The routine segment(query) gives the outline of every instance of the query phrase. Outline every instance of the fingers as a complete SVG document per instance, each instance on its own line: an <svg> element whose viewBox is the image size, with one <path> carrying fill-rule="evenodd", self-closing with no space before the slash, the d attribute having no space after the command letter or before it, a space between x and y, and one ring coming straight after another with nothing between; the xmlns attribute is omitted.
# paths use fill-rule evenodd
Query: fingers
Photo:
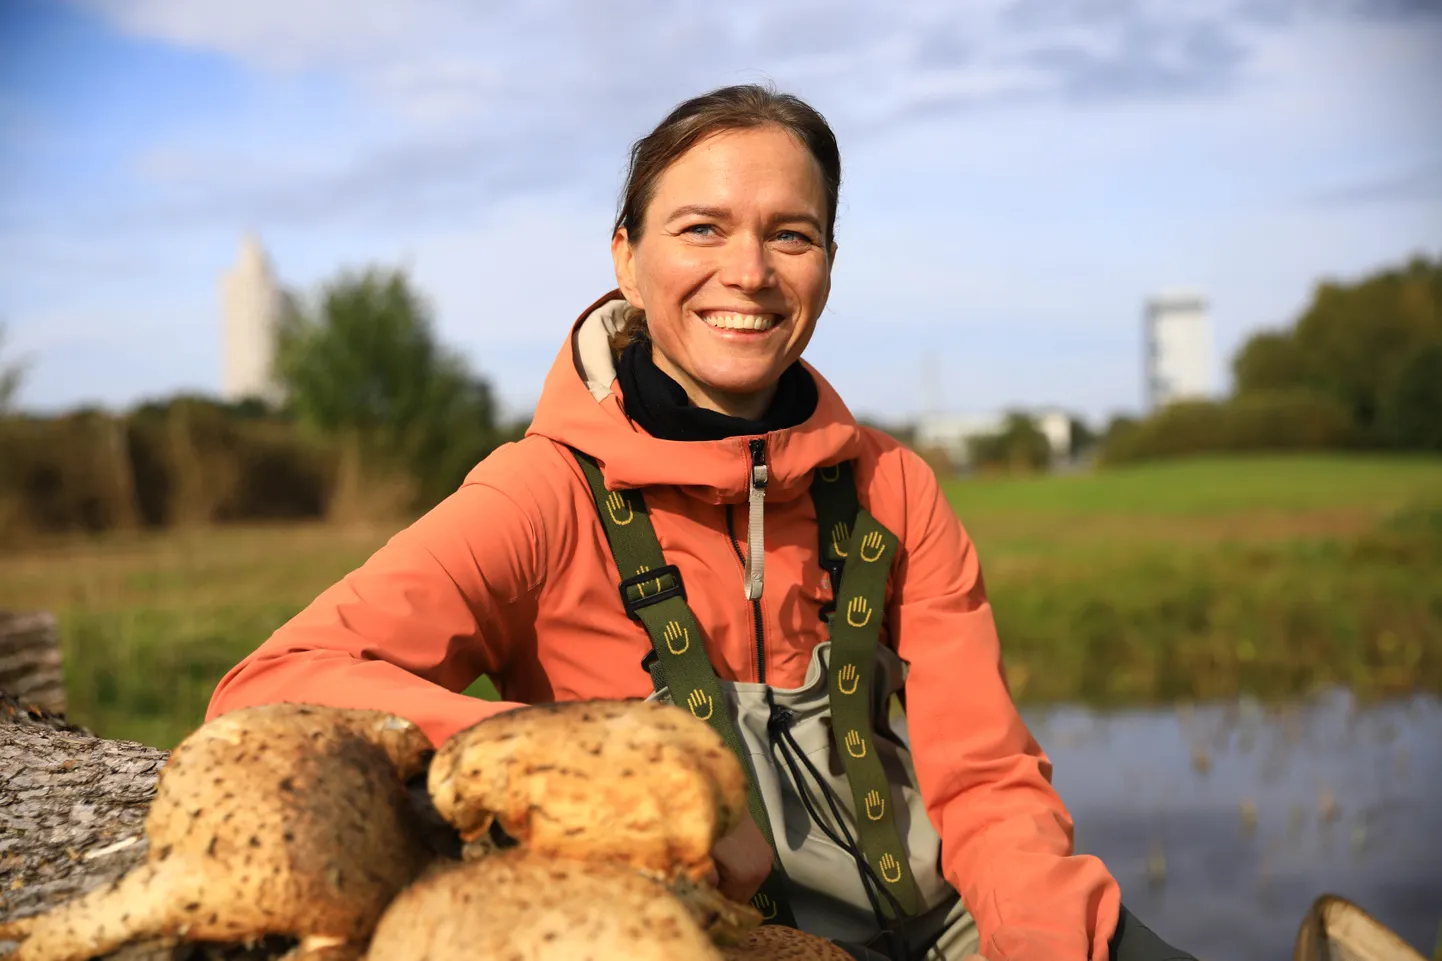
<svg viewBox="0 0 1442 961"><path fill-rule="evenodd" d="M773 859L772 850L751 817L747 815L741 819L741 824L732 832L718 840L712 851L718 876L717 887L725 896L734 901L743 902L750 900L770 873Z"/></svg>

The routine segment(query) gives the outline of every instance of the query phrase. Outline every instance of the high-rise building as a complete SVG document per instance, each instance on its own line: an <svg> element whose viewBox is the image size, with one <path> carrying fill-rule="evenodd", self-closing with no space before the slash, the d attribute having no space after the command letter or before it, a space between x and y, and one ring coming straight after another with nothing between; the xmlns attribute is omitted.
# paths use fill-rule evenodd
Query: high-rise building
<svg viewBox="0 0 1442 961"><path fill-rule="evenodd" d="M229 401L257 398L272 401L280 399L272 369L277 331L283 307L283 294L276 281L264 252L257 238L248 234L242 241L238 263L222 277L221 288L223 323L223 351L222 396Z"/></svg>
<svg viewBox="0 0 1442 961"><path fill-rule="evenodd" d="M1144 385L1146 405L1150 411L1176 400L1209 398L1214 394L1213 353L1213 335L1207 302L1201 294L1188 292L1170 292L1152 298L1146 303L1144 325Z"/></svg>

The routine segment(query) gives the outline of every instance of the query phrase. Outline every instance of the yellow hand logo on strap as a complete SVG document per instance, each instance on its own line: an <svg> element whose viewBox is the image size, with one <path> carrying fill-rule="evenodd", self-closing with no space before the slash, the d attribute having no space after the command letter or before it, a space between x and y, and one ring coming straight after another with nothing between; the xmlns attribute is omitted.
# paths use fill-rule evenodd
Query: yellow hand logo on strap
<svg viewBox="0 0 1442 961"><path fill-rule="evenodd" d="M820 468L818 472L822 481L828 483L833 483L839 479L840 469L840 465L832 465L834 466Z"/></svg>
<svg viewBox="0 0 1442 961"><path fill-rule="evenodd" d="M850 537L850 530L848 524L839 521L834 525L832 533L832 544L834 553L838 557L844 558L848 556L848 545Z"/></svg>
<svg viewBox="0 0 1442 961"><path fill-rule="evenodd" d="M885 853L878 863L882 878L891 885L900 881L902 876L902 865L891 853Z"/></svg>
<svg viewBox="0 0 1442 961"><path fill-rule="evenodd" d="M762 915L764 921L769 921L774 919L777 915L777 906L773 900L763 893L757 893L752 900L752 904L758 909Z"/></svg>
<svg viewBox="0 0 1442 961"><path fill-rule="evenodd" d="M619 492L611 492L606 499L607 510L614 524L618 526L626 526L634 520L634 512L626 498ZM624 519L622 519L621 512L624 508Z"/></svg>
<svg viewBox="0 0 1442 961"><path fill-rule="evenodd" d="M662 580L659 577L650 581L645 581L635 585L638 597L642 598L646 598L646 587L649 585L654 585L654 589L653 594L659 594L663 586ZM635 576L638 577L650 570L649 566L642 564L636 569Z"/></svg>
<svg viewBox="0 0 1442 961"><path fill-rule="evenodd" d="M847 733L844 739L844 743L848 754L854 758L860 759L865 757L867 753L867 745L857 730L853 729Z"/></svg>
<svg viewBox="0 0 1442 961"><path fill-rule="evenodd" d="M869 622L872 612L871 608L863 597L857 596L852 599L848 605L846 615L847 623L854 628L861 628L866 626Z"/></svg>
<svg viewBox="0 0 1442 961"><path fill-rule="evenodd" d="M687 702L690 712L699 719L708 720L714 712L714 704L710 696L695 688L688 697ZM705 714L701 713L704 707Z"/></svg>
<svg viewBox="0 0 1442 961"><path fill-rule="evenodd" d="M886 548L884 540L880 533L874 531L867 534L863 539L859 551L862 561L868 563L877 561L884 555Z"/></svg>
<svg viewBox="0 0 1442 961"><path fill-rule="evenodd" d="M663 633L669 651L674 655L684 654L689 647L689 631L673 620L667 623Z"/></svg>
<svg viewBox="0 0 1442 961"><path fill-rule="evenodd" d="M840 668L837 679L840 692L846 696L856 692L860 680L858 668L851 664L846 664Z"/></svg>
<svg viewBox="0 0 1442 961"><path fill-rule="evenodd" d="M872 821L878 821L884 816L885 810L885 801L881 794L875 790L871 790L865 797L865 808L867 818Z"/></svg>

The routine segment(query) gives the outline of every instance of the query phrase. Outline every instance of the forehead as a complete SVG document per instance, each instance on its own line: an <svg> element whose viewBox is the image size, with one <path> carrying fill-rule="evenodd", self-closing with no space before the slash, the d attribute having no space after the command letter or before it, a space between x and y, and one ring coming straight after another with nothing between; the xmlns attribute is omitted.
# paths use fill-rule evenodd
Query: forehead
<svg viewBox="0 0 1442 961"><path fill-rule="evenodd" d="M790 132L775 125L720 132L704 138L671 164L658 179L652 201L652 213L664 218L677 207L699 204L727 208L737 212L751 210L762 212L776 208L803 209L823 220L827 205L823 172L807 148Z"/></svg>

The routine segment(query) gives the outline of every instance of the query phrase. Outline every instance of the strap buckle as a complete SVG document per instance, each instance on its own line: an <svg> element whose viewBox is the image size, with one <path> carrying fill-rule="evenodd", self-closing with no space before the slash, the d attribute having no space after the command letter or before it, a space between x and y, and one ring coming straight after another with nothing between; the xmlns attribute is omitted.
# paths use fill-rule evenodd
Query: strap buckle
<svg viewBox="0 0 1442 961"><path fill-rule="evenodd" d="M627 614L632 620L639 620L639 612L646 607L676 597L686 600L686 593L679 569L674 565L667 565L653 570L648 570L620 581L619 592Z"/></svg>

